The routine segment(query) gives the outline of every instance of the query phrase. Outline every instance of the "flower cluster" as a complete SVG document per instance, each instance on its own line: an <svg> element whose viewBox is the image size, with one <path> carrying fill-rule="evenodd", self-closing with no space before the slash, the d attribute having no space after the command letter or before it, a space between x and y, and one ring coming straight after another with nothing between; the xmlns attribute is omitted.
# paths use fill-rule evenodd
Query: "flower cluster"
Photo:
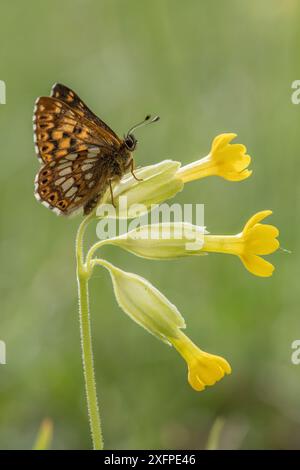
<svg viewBox="0 0 300 470"><path fill-rule="evenodd" d="M241 260L246 269L254 275L264 277L271 276L275 267L260 256L272 254L279 248L277 227L260 223L273 212L267 210L258 213L251 217L241 232L235 235L210 235L204 227L182 222L173 222L139 226L121 235L98 241L90 249L85 260L85 267L90 276L95 266L102 266L109 271L117 301L122 310L136 322L158 338L176 349L186 362L188 369L188 380L193 389L200 391L215 383L231 372L230 364L222 357L205 352L197 347L182 331L185 327L185 322L178 310L160 291L142 277L122 270L103 259L95 257L95 252L105 244L115 245L135 255L148 259L173 259L215 252L235 255ZM252 171L248 169L251 160L244 145L230 143L237 136L231 133L218 135L214 140L210 152L206 157L182 167L180 162L169 160L136 170L137 179L130 175L126 176L114 189L113 198L117 209L116 218L131 218L137 215L136 206L142 207L145 212L149 211L153 204L159 204L173 197L184 188L185 183L209 176L218 176L230 181L240 181L249 177ZM121 197L126 197L127 205L125 209L121 205ZM112 202L108 193L104 203Z"/></svg>

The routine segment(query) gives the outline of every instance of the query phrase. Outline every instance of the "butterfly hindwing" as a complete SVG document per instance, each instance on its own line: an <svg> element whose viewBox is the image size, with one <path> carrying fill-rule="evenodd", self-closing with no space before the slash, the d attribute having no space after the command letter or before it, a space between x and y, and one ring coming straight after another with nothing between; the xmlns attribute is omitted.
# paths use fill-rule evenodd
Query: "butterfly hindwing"
<svg viewBox="0 0 300 470"><path fill-rule="evenodd" d="M36 198L49 208L53 210L58 214L63 214L67 215L85 204L93 198L101 196L107 187L107 180L109 169L106 163L105 159L99 160L96 152L91 152L84 151L72 154L65 157L59 158L49 162L41 168L36 178L35 185L35 194Z"/></svg>

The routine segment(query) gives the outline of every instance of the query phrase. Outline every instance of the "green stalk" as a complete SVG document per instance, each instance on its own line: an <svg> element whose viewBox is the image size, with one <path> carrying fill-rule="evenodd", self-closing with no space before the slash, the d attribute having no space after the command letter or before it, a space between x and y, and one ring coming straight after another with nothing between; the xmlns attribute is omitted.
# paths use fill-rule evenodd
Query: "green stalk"
<svg viewBox="0 0 300 470"><path fill-rule="evenodd" d="M88 283L91 273L90 267L84 262L83 247L82 248L84 232L87 226L94 214L90 214L81 223L78 230L76 240L77 277L78 285L79 309L80 335L81 339L82 358L85 384L87 404L93 448L95 450L103 450L103 441L97 396L93 356L89 306Z"/></svg>

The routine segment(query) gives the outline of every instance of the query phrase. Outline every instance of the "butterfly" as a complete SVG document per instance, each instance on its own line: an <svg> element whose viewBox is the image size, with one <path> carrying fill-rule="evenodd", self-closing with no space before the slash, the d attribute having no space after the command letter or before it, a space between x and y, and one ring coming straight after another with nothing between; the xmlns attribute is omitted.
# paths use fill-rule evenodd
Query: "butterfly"
<svg viewBox="0 0 300 470"><path fill-rule="evenodd" d="M139 127L159 120L158 115L153 118L148 114L143 121L132 127L122 139L104 122L90 110L74 91L64 85L56 83L52 88L50 97L40 97L36 100L33 119L35 149L38 157L43 164L35 178L35 198L58 215L69 215L83 209L83 214L89 214L96 206L106 192L110 188L112 203L114 204L113 198L112 185L120 180L125 173L130 171L135 178L132 152L136 149L137 141L133 133Z"/></svg>

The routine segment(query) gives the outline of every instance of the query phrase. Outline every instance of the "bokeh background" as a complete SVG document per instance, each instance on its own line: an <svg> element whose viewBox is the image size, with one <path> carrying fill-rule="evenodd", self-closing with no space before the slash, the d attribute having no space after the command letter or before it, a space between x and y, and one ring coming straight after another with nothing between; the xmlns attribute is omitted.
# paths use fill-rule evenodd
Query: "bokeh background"
<svg viewBox="0 0 300 470"><path fill-rule="evenodd" d="M264 209L273 209L272 222L281 229L281 245L293 252L289 255L279 251L270 259L276 266L275 274L269 279L254 278L234 257L218 255L167 262L145 261L114 248L103 248L103 256L121 268L143 275L159 288L180 310L186 319L188 335L205 350L225 356L230 362L234 373L203 393L195 393L187 384L185 364L177 354L133 323L117 306L108 274L99 269L91 282L91 306L96 372L106 447L114 449L155 448L201 449L205 447L210 429L217 418L222 417L225 423L219 442L219 448L300 448L300 367L291 363L291 342L300 338L299 303L299 141L300 107L291 103L291 82L300 78L299 27L300 4L297 0L209 1L151 0L80 0L22 1L1 1L0 60L1 77L7 85L7 104L0 106L1 303L0 338L7 344L7 365L0 365L0 449L31 448L42 419L49 416L54 422L53 449L91 448L81 365L74 252L74 240L79 220L59 218L36 202L33 196L33 180L39 166L32 143L32 110L36 96L49 94L52 83L59 81L73 88L91 108L121 134L148 112L161 114L161 123L140 132L136 161L141 165L155 163L167 157L187 163L208 152L213 137L222 132L235 132L253 158L251 178L238 184L210 178L187 185L175 202L205 203L205 222L211 233L237 233L252 213ZM95 240L95 230L90 231L90 241Z"/></svg>

